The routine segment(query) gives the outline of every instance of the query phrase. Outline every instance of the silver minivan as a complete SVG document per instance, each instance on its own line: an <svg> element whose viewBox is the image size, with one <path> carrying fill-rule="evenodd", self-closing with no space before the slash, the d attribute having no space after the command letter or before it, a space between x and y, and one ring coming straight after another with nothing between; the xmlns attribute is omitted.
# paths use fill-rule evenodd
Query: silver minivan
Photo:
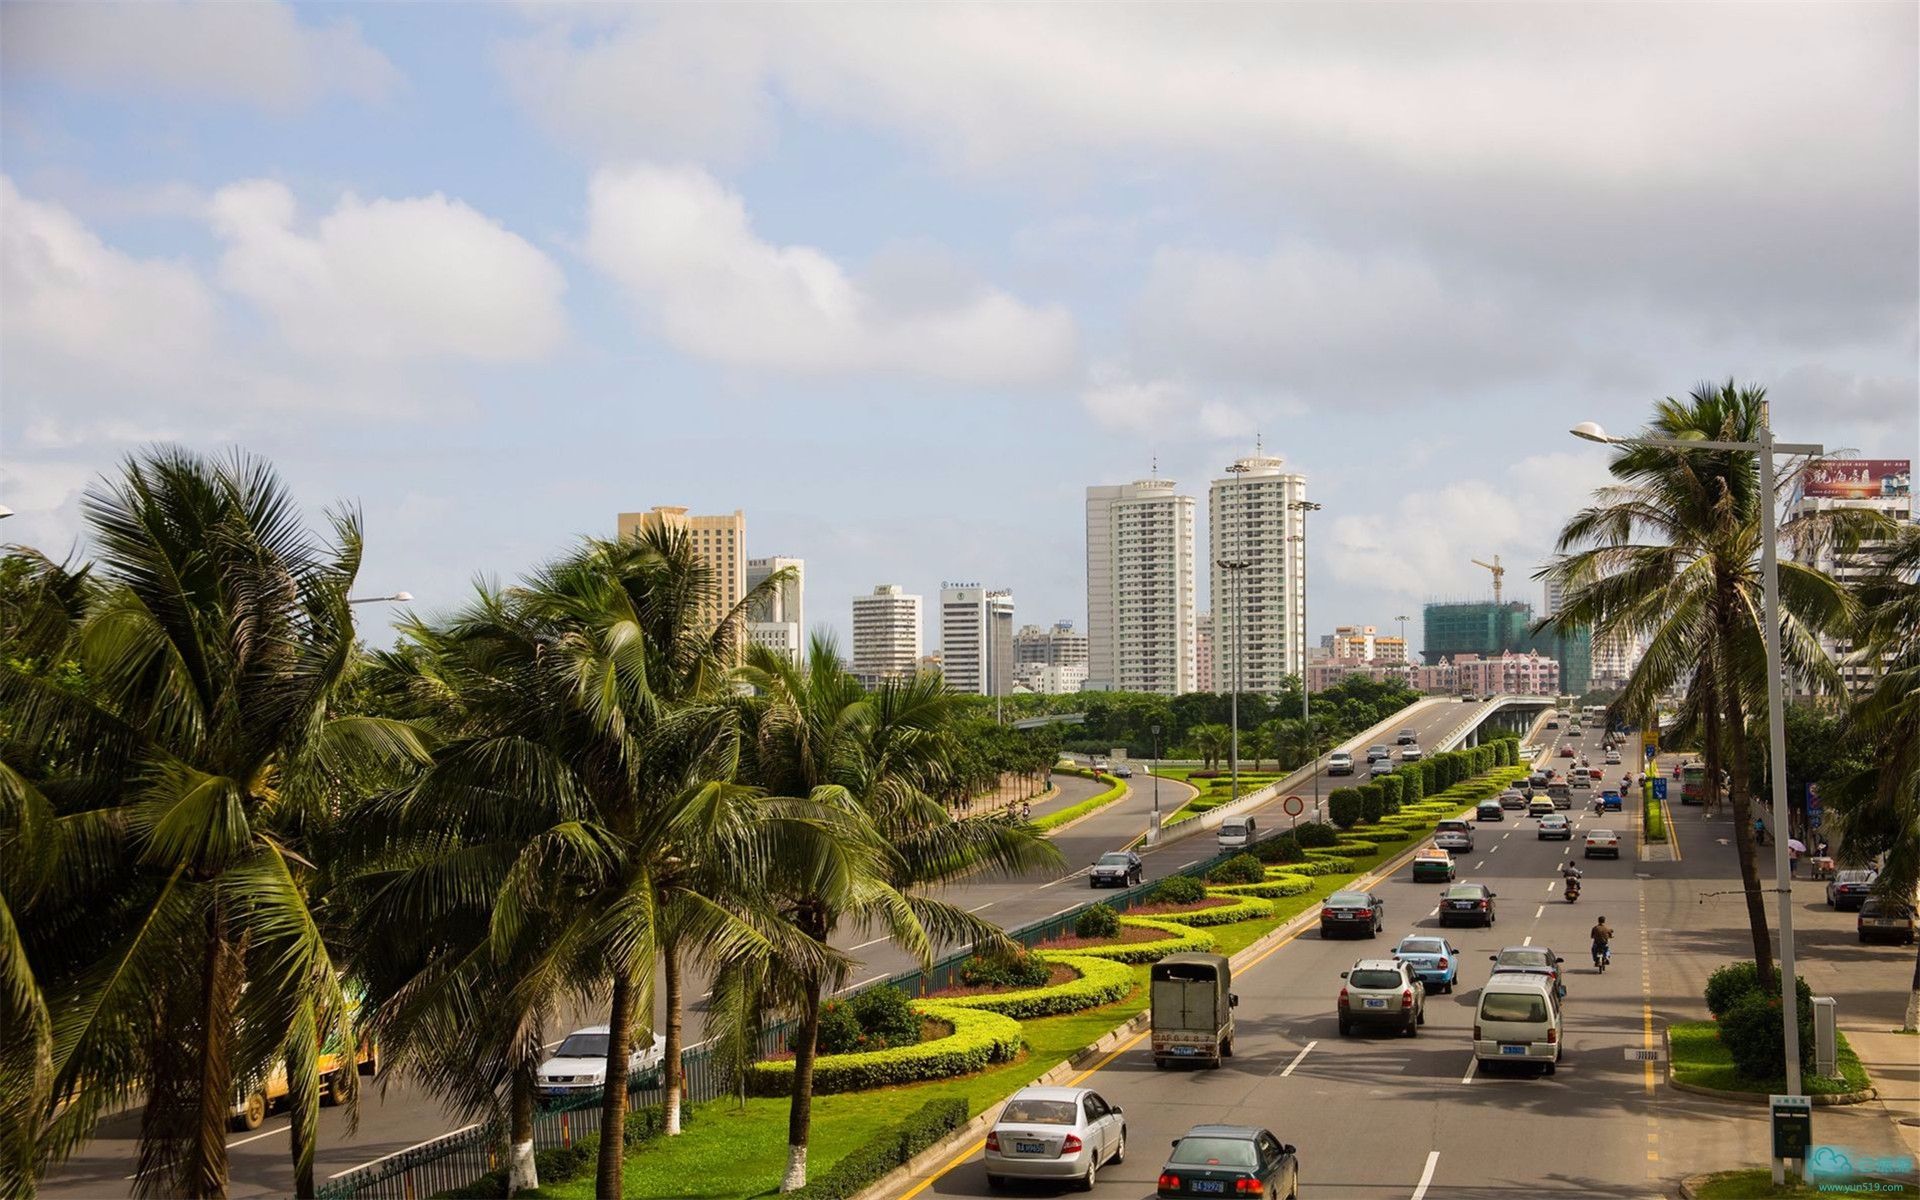
<svg viewBox="0 0 1920 1200"><path fill-rule="evenodd" d="M1480 1063L1517 1062L1540 1065L1546 1074L1553 1074L1562 1054L1562 1026L1561 1003L1552 980L1544 975L1491 974L1481 991L1474 1018L1473 1032L1475 1057Z"/></svg>
<svg viewBox="0 0 1920 1200"><path fill-rule="evenodd" d="M1233 816L1224 819L1218 830L1218 844L1223 849L1243 848L1252 844L1256 839L1256 822L1252 816Z"/></svg>

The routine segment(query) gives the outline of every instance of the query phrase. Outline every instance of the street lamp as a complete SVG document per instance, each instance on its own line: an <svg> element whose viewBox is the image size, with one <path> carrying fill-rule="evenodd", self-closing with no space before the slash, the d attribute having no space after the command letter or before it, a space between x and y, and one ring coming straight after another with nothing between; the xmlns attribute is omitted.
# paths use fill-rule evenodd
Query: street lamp
<svg viewBox="0 0 1920 1200"><path fill-rule="evenodd" d="M1768 701L1769 755L1780 935L1780 965L1787 1095L1800 1095L1801 1081L1789 855L1787 844L1788 818L1784 740L1784 709L1780 639L1774 456L1779 453L1817 457L1825 453L1823 445L1807 443L1778 443L1774 439L1767 410L1762 406L1759 440L1752 442L1657 438L1618 438L1609 436L1597 422L1581 422L1569 431L1577 437L1608 445L1645 447L1675 450L1704 450L1757 453L1759 463L1762 531L1761 549ZM1775 1183L1784 1182L1781 1162L1774 1160Z"/></svg>
<svg viewBox="0 0 1920 1200"><path fill-rule="evenodd" d="M1310 720L1310 688L1305 664L1307 628L1305 599L1306 595L1305 573L1307 548L1306 543L1307 515L1322 509L1325 505L1307 500L1296 500L1288 504L1289 509L1301 513L1301 569L1302 581L1297 625L1299 630L1297 642L1302 665L1303 722Z"/></svg>
<svg viewBox="0 0 1920 1200"><path fill-rule="evenodd" d="M1152 816L1147 837L1148 846L1156 844L1161 824L1161 817L1158 784L1158 767L1160 724L1155 723L1150 726L1153 740L1153 762L1150 772L1153 778L1152 799Z"/></svg>
<svg viewBox="0 0 1920 1200"><path fill-rule="evenodd" d="M0 505L0 520L11 516L15 513L11 508L4 505Z"/></svg>
<svg viewBox="0 0 1920 1200"><path fill-rule="evenodd" d="M1250 560L1216 560L1215 566L1229 573L1233 586L1233 635L1234 659L1230 697L1230 762L1232 798L1238 799L1238 727L1237 704L1241 684L1243 653L1241 637L1242 623L1241 600L1241 575L1251 564Z"/></svg>
<svg viewBox="0 0 1920 1200"><path fill-rule="evenodd" d="M355 598L349 598L345 603L352 604L359 604L381 602L388 602L411 603L414 598L409 592L401 591L391 595Z"/></svg>

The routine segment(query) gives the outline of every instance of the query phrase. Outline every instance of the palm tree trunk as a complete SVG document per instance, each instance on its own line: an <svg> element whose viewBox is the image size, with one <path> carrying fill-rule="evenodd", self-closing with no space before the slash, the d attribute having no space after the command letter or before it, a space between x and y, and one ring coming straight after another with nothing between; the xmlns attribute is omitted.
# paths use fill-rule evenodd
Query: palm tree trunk
<svg viewBox="0 0 1920 1200"><path fill-rule="evenodd" d="M783 1193L797 1190L807 1184L807 1156L810 1128L813 1074L820 1020L822 983L816 975L807 984L798 1042L796 1048L789 1122L789 1157L787 1169L780 1188Z"/></svg>
<svg viewBox="0 0 1920 1200"><path fill-rule="evenodd" d="M596 1196L617 1198L622 1196L625 1117L628 1105L627 1070L636 989L629 973L622 971L617 974L613 985L609 1021L609 1043L604 1084L596 1190Z"/></svg>
<svg viewBox="0 0 1920 1200"><path fill-rule="evenodd" d="M288 1087L287 1105L290 1128L291 1154L295 1180L295 1200L311 1200L315 1195L314 1172L315 1139L317 1134L318 1096L315 1081L307 1072L298 1070L292 1055L285 1058ZM305 1026L296 1030L296 1036L305 1036L311 1026Z"/></svg>
<svg viewBox="0 0 1920 1200"><path fill-rule="evenodd" d="M1915 964L1911 988L1906 1007L1903 1024L1903 1030L1910 1033L1920 1031L1920 951L1916 951Z"/></svg>
<svg viewBox="0 0 1920 1200"><path fill-rule="evenodd" d="M528 1061L515 1071L511 1083L510 1110L510 1155L507 1193L510 1197L520 1192L537 1189L539 1185L534 1146L536 1067Z"/></svg>
<svg viewBox="0 0 1920 1200"><path fill-rule="evenodd" d="M682 1028L681 965L678 954L678 937L670 937L663 940L663 973L666 1020L662 1082L663 1088L664 1130L666 1136L676 1136L681 1132L680 1119L682 1084L681 1056Z"/></svg>
<svg viewBox="0 0 1920 1200"><path fill-rule="evenodd" d="M1734 831L1758 978L1764 981L1774 980L1774 964L1754 831L1751 824L1749 750L1743 707L1736 691L1728 689L1725 701L1727 739L1731 746L1730 804L1735 827ZM1774 837L1784 836L1781 831L1774 830Z"/></svg>
<svg viewBox="0 0 1920 1200"><path fill-rule="evenodd" d="M196 1133L179 1173L184 1192L191 1197L218 1200L227 1194L228 1164L226 1137L232 1102L230 1049L233 1008L238 999L241 970L237 948L229 936L222 904L217 898L210 903L202 975L202 1039L199 1046L199 1110Z"/></svg>

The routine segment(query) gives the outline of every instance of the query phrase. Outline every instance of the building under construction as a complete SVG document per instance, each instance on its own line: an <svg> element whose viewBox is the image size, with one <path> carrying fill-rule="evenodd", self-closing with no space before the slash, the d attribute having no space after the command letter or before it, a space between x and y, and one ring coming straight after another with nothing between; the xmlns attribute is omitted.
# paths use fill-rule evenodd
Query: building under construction
<svg viewBox="0 0 1920 1200"><path fill-rule="evenodd" d="M1518 601L1499 603L1484 600L1465 602L1429 602L1424 609L1422 656L1427 665L1436 665L1461 653L1491 658L1506 652L1524 653L1531 650L1554 658L1560 667L1560 687L1577 695L1588 690L1591 674L1590 636L1585 629L1565 638L1549 630L1536 635L1529 631L1536 617L1531 605Z"/></svg>

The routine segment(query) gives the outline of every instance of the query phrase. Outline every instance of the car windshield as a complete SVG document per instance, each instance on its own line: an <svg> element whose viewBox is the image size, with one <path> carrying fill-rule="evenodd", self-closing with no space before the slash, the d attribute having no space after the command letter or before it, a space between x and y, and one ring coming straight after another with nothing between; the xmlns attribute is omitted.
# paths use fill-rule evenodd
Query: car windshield
<svg viewBox="0 0 1920 1200"><path fill-rule="evenodd" d="M1008 1102L1000 1118L1002 1123L1072 1125L1076 1123L1079 1106L1075 1101L1026 1097L1016 1097Z"/></svg>
<svg viewBox="0 0 1920 1200"><path fill-rule="evenodd" d="M1123 852L1116 852L1103 855L1099 861L1100 865L1110 865L1125 866L1130 865L1130 856Z"/></svg>
<svg viewBox="0 0 1920 1200"><path fill-rule="evenodd" d="M1460 885L1449 888L1445 894L1447 899L1481 899L1481 888L1477 885Z"/></svg>
<svg viewBox="0 0 1920 1200"><path fill-rule="evenodd" d="M1252 1168L1258 1164L1253 1143L1249 1140L1206 1136L1190 1136L1181 1139L1175 1147L1168 1161L1170 1165L1217 1166Z"/></svg>
<svg viewBox="0 0 1920 1200"><path fill-rule="evenodd" d="M1612 839L1616 837L1613 831L1605 829L1597 829L1588 835L1589 840L1598 839Z"/></svg>
<svg viewBox="0 0 1920 1200"><path fill-rule="evenodd" d="M1370 905L1370 898L1367 894L1355 892L1339 892L1330 896L1326 902L1329 907L1366 907Z"/></svg>
<svg viewBox="0 0 1920 1200"><path fill-rule="evenodd" d="M1467 832L1470 828L1467 822L1459 820L1447 820L1439 823L1436 828L1436 832Z"/></svg>
<svg viewBox="0 0 1920 1200"><path fill-rule="evenodd" d="M1546 1002L1541 996L1529 993L1489 992L1483 994L1480 1015L1483 1021L1541 1022L1546 1019Z"/></svg>
<svg viewBox="0 0 1920 1200"><path fill-rule="evenodd" d="M1847 870L1839 873L1836 877L1836 882L1846 884L1862 884L1872 882L1875 877L1874 872L1863 870Z"/></svg>
<svg viewBox="0 0 1920 1200"><path fill-rule="evenodd" d="M1509 949L1499 953L1496 965L1504 967L1520 966L1525 967L1548 967L1548 956L1545 951L1529 949Z"/></svg>
<svg viewBox="0 0 1920 1200"><path fill-rule="evenodd" d="M609 1035L604 1033L576 1033L567 1037L556 1051L556 1057L571 1058L606 1058L609 1046Z"/></svg>
<svg viewBox="0 0 1920 1200"><path fill-rule="evenodd" d="M1485 811L1490 809L1497 810L1500 806L1498 801L1483 801L1479 806L1481 811Z"/></svg>
<svg viewBox="0 0 1920 1200"><path fill-rule="evenodd" d="M1401 943L1398 949L1402 954L1444 954L1446 949L1446 943L1440 939L1428 938L1407 938Z"/></svg>
<svg viewBox="0 0 1920 1200"><path fill-rule="evenodd" d="M1351 987L1369 990L1387 990L1400 987L1403 981L1397 972L1383 969L1356 969L1350 972L1348 983Z"/></svg>

